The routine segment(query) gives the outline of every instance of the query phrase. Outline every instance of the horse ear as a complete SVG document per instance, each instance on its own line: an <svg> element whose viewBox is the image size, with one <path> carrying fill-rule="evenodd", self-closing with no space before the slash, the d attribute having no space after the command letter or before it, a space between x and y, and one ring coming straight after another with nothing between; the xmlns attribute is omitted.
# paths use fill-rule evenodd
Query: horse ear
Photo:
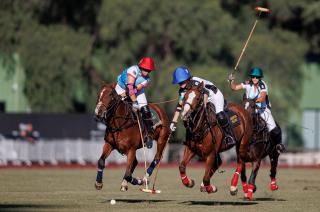
<svg viewBox="0 0 320 212"><path fill-rule="evenodd" d="M203 88L204 83L202 81L199 85L198 83L197 89L200 90Z"/></svg>

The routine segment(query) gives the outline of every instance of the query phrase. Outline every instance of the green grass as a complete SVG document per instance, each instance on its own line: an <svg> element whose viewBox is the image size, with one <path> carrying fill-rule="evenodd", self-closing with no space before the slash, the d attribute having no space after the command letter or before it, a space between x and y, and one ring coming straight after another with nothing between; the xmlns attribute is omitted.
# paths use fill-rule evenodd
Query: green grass
<svg viewBox="0 0 320 212"><path fill-rule="evenodd" d="M188 168L188 175L196 181L195 187L190 189L183 186L179 180L178 168L160 168L156 185L157 189L161 189L162 194L149 194L139 191L139 187L130 185L128 192L119 192L120 184L125 169L106 169L104 175L104 186L102 190L98 191L94 189L94 184L96 171L92 169L0 169L0 211L53 211L84 211L88 212L103 211L149 211L181 212L186 211L256 211L320 211L320 169L279 169L278 178L279 190L272 192L269 188L269 167L261 169L257 178L257 191L254 195L254 201L249 202L243 200L241 190L237 196L229 196L229 186L233 171L228 168L223 174L216 173L211 181L218 187L218 192L213 194L200 193L199 188L204 170L200 168ZM138 168L135 176L142 176L144 169ZM109 204L111 199L116 199L117 203L113 205Z"/></svg>

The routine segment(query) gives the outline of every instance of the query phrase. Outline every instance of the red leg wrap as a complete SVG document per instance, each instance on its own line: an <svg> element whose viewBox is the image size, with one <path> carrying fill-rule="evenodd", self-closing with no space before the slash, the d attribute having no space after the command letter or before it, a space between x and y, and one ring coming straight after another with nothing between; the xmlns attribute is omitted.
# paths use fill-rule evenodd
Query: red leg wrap
<svg viewBox="0 0 320 212"><path fill-rule="evenodd" d="M213 193L213 187L210 185L206 186L205 186L207 193Z"/></svg>
<svg viewBox="0 0 320 212"><path fill-rule="evenodd" d="M231 181L231 186L235 186L236 187L238 182L239 174L238 172L235 172L233 177Z"/></svg>
<svg viewBox="0 0 320 212"><path fill-rule="evenodd" d="M254 187L254 185L249 184L248 189L248 191L247 196L248 200L252 200L253 193Z"/></svg>
<svg viewBox="0 0 320 212"><path fill-rule="evenodd" d="M273 178L272 177L270 187L272 191L274 191L278 189L278 184L277 186L276 180L277 179Z"/></svg>
<svg viewBox="0 0 320 212"><path fill-rule="evenodd" d="M248 193L248 184L246 182L242 182L243 191L244 193Z"/></svg>
<svg viewBox="0 0 320 212"><path fill-rule="evenodd" d="M180 174L182 182L185 186L188 186L190 182L190 181L185 173L182 174L181 172Z"/></svg>

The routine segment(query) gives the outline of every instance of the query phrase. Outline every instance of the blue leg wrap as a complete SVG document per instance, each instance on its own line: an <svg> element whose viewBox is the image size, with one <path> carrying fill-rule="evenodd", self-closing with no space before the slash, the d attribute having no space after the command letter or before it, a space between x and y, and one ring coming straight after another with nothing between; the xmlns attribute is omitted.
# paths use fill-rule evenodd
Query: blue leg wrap
<svg viewBox="0 0 320 212"><path fill-rule="evenodd" d="M159 162L159 160L153 160L148 169L147 170L148 175L151 176L152 174L154 169Z"/></svg>
<svg viewBox="0 0 320 212"><path fill-rule="evenodd" d="M135 178L132 178L131 183L133 185L139 185L139 181Z"/></svg>
<svg viewBox="0 0 320 212"><path fill-rule="evenodd" d="M98 169L96 178L96 182L102 183L100 182L102 182L103 174L103 170L99 169Z"/></svg>

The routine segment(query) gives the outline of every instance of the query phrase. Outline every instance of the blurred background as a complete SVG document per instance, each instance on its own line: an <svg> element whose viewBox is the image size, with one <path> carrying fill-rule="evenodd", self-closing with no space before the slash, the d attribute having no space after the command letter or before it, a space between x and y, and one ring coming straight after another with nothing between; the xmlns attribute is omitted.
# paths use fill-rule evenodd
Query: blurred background
<svg viewBox="0 0 320 212"><path fill-rule="evenodd" d="M157 70L151 74L152 83L147 89L147 97L150 102L161 102L176 99L178 94L178 88L171 84L171 77L174 69L178 66L186 66L191 70L193 75L212 81L223 93L228 102L240 102L243 93L230 92L226 78L233 68L257 16L254 8L258 6L270 8L271 14L261 16L236 74L236 82L241 82L247 79L249 69L254 65L262 68L268 85L273 114L283 130L284 141L288 151L280 157L280 163L292 165L297 164L320 165L320 100L318 92L320 88L320 2L315 0L267 0L263 1L241 0L179 0L175 1L115 0L27 0L0 0L0 164L5 165L10 164L17 165L73 163L86 164L95 164L102 150L105 125L93 121L93 116L98 90L103 81L109 83L114 82L123 69L138 62L142 56L154 57ZM166 151L164 161L179 161L182 153L185 130L180 122L177 130ZM176 101L161 104L171 120ZM109 162L123 163L126 159L115 152L109 157ZM223 156L225 161L234 161L234 154L230 151ZM148 153L150 158L155 154L153 150Z"/></svg>

